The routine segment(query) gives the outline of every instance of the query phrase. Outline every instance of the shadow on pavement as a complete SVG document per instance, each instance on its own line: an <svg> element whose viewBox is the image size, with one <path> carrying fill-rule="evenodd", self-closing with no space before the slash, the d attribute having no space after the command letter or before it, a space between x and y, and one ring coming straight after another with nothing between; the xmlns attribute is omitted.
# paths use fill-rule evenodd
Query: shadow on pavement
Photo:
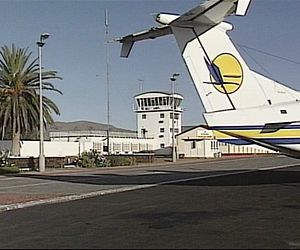
<svg viewBox="0 0 300 250"><path fill-rule="evenodd" d="M300 171L294 170L254 170L250 172L245 170L245 174L240 171L205 171L192 172L170 171L149 171L145 174L139 175L106 174L73 175L46 175L30 174L22 175L22 177L28 178L48 180L73 183L77 183L97 185L137 185L161 183L170 181L183 180L175 183L166 183L166 185L178 185L201 186L241 186L256 185L277 184L300 183ZM195 178L192 180L187 180L191 178ZM205 177L210 176L209 179Z"/></svg>

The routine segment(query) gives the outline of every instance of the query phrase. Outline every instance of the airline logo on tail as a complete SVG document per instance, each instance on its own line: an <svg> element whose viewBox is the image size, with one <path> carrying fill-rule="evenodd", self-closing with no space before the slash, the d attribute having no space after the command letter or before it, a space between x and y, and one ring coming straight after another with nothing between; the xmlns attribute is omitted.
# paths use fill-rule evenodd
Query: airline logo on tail
<svg viewBox="0 0 300 250"><path fill-rule="evenodd" d="M210 82L204 82L209 84L213 84L216 90L224 94L231 94L237 91L241 86L243 82L243 72L242 67L240 63L234 55L228 53L224 53L217 56L211 63L204 57L205 61L210 73Z"/></svg>

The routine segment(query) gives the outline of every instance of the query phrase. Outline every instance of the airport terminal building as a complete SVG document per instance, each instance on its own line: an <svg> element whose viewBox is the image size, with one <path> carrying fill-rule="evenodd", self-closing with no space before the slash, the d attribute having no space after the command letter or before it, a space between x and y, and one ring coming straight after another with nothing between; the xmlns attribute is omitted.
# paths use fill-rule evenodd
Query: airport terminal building
<svg viewBox="0 0 300 250"><path fill-rule="evenodd" d="M177 93L171 94L166 92L156 91L139 93L134 98L135 104L133 110L136 114L137 131L132 130L117 128L111 125L85 121L69 122L55 122L48 130L47 138L44 142L44 152L46 157L55 157L78 156L84 151L95 150L102 154L122 154L126 155L142 153L150 153L158 155L171 155L172 150L173 136L174 134L174 143L176 150L177 158L185 158L189 157L200 158L208 158L221 157L221 155L274 153L273 151L252 144L248 145L237 145L221 142L218 137L219 133L209 130L204 125L190 126L182 126L182 120L183 108L182 106L183 96ZM38 157L39 153L39 141L27 140L22 140L20 157ZM5 150L10 149L11 141L2 141L0 144L0 150Z"/></svg>

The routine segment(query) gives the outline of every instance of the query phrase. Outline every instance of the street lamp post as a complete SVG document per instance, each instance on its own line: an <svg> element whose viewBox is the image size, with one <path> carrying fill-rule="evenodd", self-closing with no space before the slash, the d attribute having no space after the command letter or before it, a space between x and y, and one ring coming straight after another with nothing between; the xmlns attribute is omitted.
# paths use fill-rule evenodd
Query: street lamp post
<svg viewBox="0 0 300 250"><path fill-rule="evenodd" d="M39 154L39 170L40 172L44 172L45 170L45 164L44 145L44 137L43 128L44 130L43 121L43 104L42 81L42 48L45 44L44 40L46 40L50 35L47 33L43 33L40 35L40 39L37 43L38 47L39 67L39 106L40 112L39 116L40 120L40 135Z"/></svg>
<svg viewBox="0 0 300 250"><path fill-rule="evenodd" d="M172 162L176 162L176 157L175 140L174 126L175 106L175 101L174 97L175 87L175 82L177 78L175 78L181 74L178 73L174 73L170 79L172 84L171 83L172 87Z"/></svg>

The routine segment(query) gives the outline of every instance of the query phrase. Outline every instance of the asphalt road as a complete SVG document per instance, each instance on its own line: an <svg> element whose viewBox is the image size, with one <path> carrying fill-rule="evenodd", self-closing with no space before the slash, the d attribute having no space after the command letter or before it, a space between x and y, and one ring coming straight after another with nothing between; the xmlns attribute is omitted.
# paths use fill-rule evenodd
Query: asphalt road
<svg viewBox="0 0 300 250"><path fill-rule="evenodd" d="M252 249L256 248L279 249L300 249L300 161L283 157L252 158L243 159L171 166L144 168L120 169L113 172L105 172L92 174L58 175L33 177L45 180L82 185L149 185L140 189L62 203L42 205L0 213L0 248L65 248L138 249L172 249L211 248ZM294 167L283 167L293 163Z"/></svg>

